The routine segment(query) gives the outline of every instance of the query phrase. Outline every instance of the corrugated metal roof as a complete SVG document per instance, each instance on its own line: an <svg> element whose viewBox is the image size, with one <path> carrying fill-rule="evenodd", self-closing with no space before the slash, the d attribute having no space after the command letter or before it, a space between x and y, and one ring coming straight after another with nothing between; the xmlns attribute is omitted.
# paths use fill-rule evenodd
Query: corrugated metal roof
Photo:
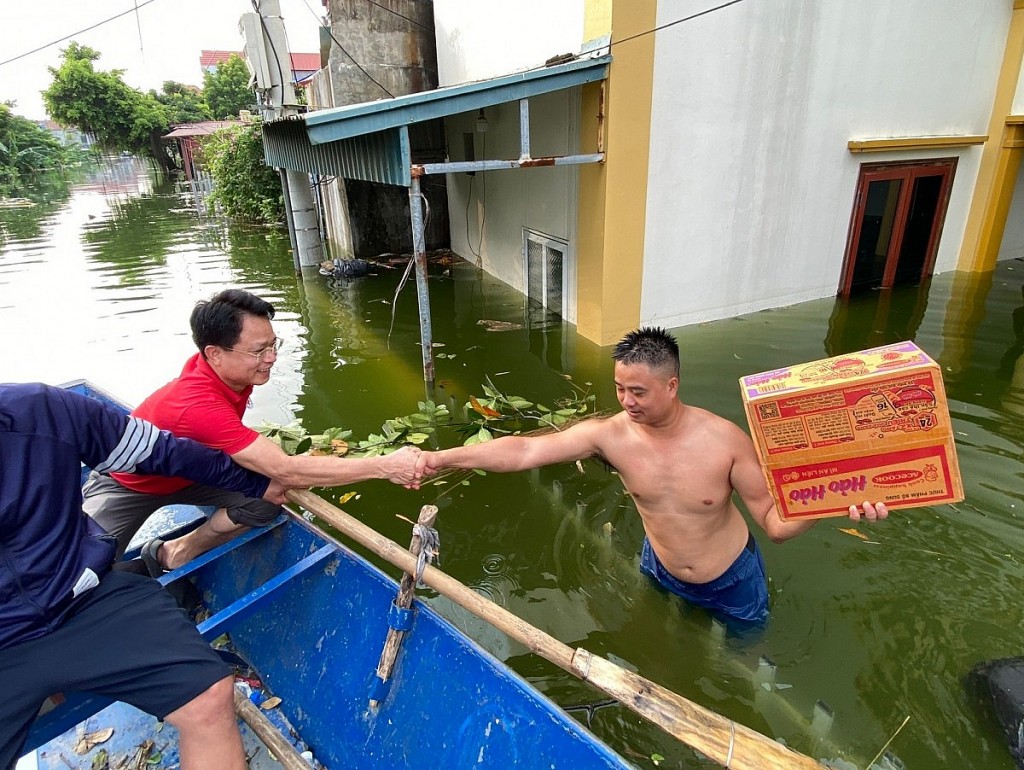
<svg viewBox="0 0 1024 770"><path fill-rule="evenodd" d="M410 154L407 127L413 124L581 85L604 79L611 55L572 61L489 79L382 100L317 111L270 121L263 125L267 165L319 173L339 174L348 178L407 186L410 182Z"/></svg>
<svg viewBox="0 0 1024 770"><path fill-rule="evenodd" d="M243 125L242 121L232 120L226 120L222 121L206 121L179 125L162 137L165 139L193 136L209 135L217 131L224 129Z"/></svg>

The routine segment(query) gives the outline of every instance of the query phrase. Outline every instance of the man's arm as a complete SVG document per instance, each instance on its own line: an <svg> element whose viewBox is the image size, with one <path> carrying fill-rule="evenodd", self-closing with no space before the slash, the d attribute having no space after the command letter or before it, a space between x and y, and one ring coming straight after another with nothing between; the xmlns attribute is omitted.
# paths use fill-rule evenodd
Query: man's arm
<svg viewBox="0 0 1024 770"><path fill-rule="evenodd" d="M231 458L240 465L251 470L276 479L289 488L316 486L338 486L373 479L386 479L394 483L416 488L420 477L416 471L417 458L421 454L418 448L407 446L387 455L368 458L342 458L331 456L290 456L271 440L261 435L245 448L233 454Z"/></svg>
<svg viewBox="0 0 1024 770"><path fill-rule="evenodd" d="M730 482L743 501L752 517L765 532L773 542L782 543L807 531L816 523L818 519L785 520L779 513L768 487L755 449L748 435L736 426L730 424L731 429L728 441L735 449L735 457L730 475ZM872 504L865 500L861 506L850 505L849 518L856 522L863 516L868 521L883 519L889 515L884 503Z"/></svg>
<svg viewBox="0 0 1024 770"><path fill-rule="evenodd" d="M562 431L529 437L519 436L507 436L473 445L422 453L419 465L421 472L428 475L446 468L476 469L494 472L512 472L586 458L599 453L599 440L606 424L606 420L590 419Z"/></svg>
<svg viewBox="0 0 1024 770"><path fill-rule="evenodd" d="M177 437L139 418L130 417L119 410L91 398L58 388L38 385L39 395L63 403L63 419L57 422L55 410L48 410L45 415L54 422L51 429L63 435L68 433L67 428L73 426L78 450L83 461L100 473L131 472L183 477L195 482L239 492L250 497L265 497L272 502L278 502L283 496L283 488L270 484L269 478L237 465L225 454L188 439Z"/></svg>

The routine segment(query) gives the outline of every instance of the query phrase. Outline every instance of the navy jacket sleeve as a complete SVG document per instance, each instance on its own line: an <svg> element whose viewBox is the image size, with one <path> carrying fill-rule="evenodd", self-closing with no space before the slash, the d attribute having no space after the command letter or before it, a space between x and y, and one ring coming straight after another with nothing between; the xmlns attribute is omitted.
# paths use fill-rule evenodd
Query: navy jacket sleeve
<svg viewBox="0 0 1024 770"><path fill-rule="evenodd" d="M261 497L269 486L269 479L235 464L227 455L188 439L176 437L143 420L126 415L116 408L82 395L58 388L46 388L55 412L52 416L54 430L63 422L65 439L73 437L83 462L101 473L120 472L138 472L187 478L191 481L234 491L256 498Z"/></svg>

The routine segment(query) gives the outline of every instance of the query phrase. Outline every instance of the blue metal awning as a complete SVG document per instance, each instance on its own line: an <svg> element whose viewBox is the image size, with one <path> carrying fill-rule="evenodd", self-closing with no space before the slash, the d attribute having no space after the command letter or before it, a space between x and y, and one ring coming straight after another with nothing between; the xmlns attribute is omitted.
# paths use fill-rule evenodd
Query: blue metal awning
<svg viewBox="0 0 1024 770"><path fill-rule="evenodd" d="M408 127L414 124L569 88L604 79L612 56L607 55L585 58L490 79L382 100L317 111L267 122L263 127L266 163L271 166L404 186L411 185L411 160Z"/></svg>

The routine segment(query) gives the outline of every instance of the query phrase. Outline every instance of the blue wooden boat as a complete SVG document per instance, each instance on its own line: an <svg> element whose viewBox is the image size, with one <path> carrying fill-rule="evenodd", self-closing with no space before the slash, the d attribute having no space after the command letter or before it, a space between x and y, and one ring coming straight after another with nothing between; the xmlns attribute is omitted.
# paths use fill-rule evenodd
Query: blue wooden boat
<svg viewBox="0 0 1024 770"><path fill-rule="evenodd" d="M288 750L250 762L251 767L302 766L299 751L314 767L341 768L626 768L631 766L553 703L421 601L405 612L394 605L399 583L297 513L289 513L262 529L252 530L160 578L170 589L193 585L205 608L197 627L207 640L230 638L230 648L221 653L258 679L250 696L255 703L272 695L281 703L262 713L236 692L240 712L258 714L247 723L263 729L259 741ZM567 647L429 565L422 573L423 582L551 661L583 679L722 765L738 768L821 768L816 762L585 650ZM105 750L110 767L176 768L178 761L175 731L125 705L81 693L65 693L64 701L36 719L27 748L24 768L95 768L96 753ZM416 557L308 491L292 491L291 500L410 574L416 571ZM202 512L192 506L175 506L156 516L161 531L172 537L202 521ZM388 629L401 629L403 640L392 673L383 682L376 672ZM126 404L87 382L77 381L63 386L126 410ZM112 726L115 730L104 742L80 754L80 739ZM242 727L249 746L255 741L247 724Z"/></svg>

